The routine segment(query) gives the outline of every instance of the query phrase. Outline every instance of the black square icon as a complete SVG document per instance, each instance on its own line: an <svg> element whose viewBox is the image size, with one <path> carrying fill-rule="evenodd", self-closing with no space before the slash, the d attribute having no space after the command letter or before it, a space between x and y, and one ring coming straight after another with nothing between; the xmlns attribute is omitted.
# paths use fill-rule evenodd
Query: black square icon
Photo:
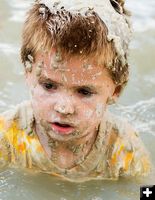
<svg viewBox="0 0 155 200"><path fill-rule="evenodd" d="M142 186L140 189L140 200L155 200L155 185L150 185L146 186Z"/></svg>

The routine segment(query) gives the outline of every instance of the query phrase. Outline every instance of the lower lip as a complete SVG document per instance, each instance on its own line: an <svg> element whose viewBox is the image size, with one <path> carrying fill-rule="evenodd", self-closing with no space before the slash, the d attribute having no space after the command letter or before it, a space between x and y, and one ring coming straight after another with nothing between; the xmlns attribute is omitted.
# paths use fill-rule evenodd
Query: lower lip
<svg viewBox="0 0 155 200"><path fill-rule="evenodd" d="M53 123L51 124L53 131L54 131L62 135L67 135L71 134L74 130L74 128L72 127L62 127Z"/></svg>

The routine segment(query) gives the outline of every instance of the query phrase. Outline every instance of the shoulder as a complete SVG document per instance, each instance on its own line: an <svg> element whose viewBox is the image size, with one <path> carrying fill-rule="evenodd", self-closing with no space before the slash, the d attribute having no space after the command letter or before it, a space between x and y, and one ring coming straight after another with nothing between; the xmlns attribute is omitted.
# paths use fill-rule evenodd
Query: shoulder
<svg viewBox="0 0 155 200"><path fill-rule="evenodd" d="M30 101L25 101L17 105L13 108L0 114L0 127L6 130L10 128L15 124L17 125L19 129L23 129L27 128L32 121L33 119L33 113Z"/></svg>
<svg viewBox="0 0 155 200"><path fill-rule="evenodd" d="M109 141L108 148L111 148L109 156L108 154L109 160L109 164L112 170L116 172L117 172L117 176L128 176L143 175L147 174L150 170L150 163L149 154L143 144L138 133L137 132L131 125L128 121L119 117L117 117L111 114L109 114L108 121L111 125L111 131L109 135Z"/></svg>
<svg viewBox="0 0 155 200"><path fill-rule="evenodd" d="M132 146L132 148L136 148L138 145L138 143L136 142L140 142L139 146L140 145L142 145L142 140L141 142L140 136L136 129L129 123L127 119L120 117L110 113L108 113L107 121L111 126L111 132L110 134L111 136L116 135L116 141L119 140L123 142L125 147L133 145Z"/></svg>
<svg viewBox="0 0 155 200"><path fill-rule="evenodd" d="M25 156L29 147L29 140L28 133L32 132L31 125L33 121L33 114L30 102L26 101L25 101L11 109L1 114L0 115L0 167L9 163L19 164L25 166L27 161Z"/></svg>

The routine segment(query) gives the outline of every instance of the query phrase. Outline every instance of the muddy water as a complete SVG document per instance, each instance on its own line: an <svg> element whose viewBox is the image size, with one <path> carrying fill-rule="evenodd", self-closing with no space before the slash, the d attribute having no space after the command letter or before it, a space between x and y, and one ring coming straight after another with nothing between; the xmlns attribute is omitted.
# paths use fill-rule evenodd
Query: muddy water
<svg viewBox="0 0 155 200"><path fill-rule="evenodd" d="M155 90L155 16L154 12L155 8L155 4L154 0L147 1L147 0L136 1L132 0L128 0L127 5L133 12L134 37L131 46L130 62L131 66L131 77L127 87L117 104L111 108L114 112L126 117L139 131L144 142L151 154L153 165L155 166ZM151 174L148 178L134 179L126 180L125 178L118 181L92 181L80 184L69 183L50 176L45 174L39 174L28 170L10 169L3 169L0 173L0 200L28 200L46 200L50 199L57 200L100 200L107 199L111 200L115 199L120 200L139 199L139 186L147 184L155 184L155 170L153 166L153 170ZM20 62L19 52L21 36L20 36L22 24L26 11L30 5L31 0L0 0L0 112L5 110L20 102L28 97L28 95L24 81L23 74L23 68Z"/></svg>

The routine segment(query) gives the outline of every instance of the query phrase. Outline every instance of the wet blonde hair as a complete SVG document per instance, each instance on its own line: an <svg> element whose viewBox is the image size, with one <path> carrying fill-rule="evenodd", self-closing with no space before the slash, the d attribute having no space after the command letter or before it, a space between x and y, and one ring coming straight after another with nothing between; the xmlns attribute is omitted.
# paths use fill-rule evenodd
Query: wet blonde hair
<svg viewBox="0 0 155 200"><path fill-rule="evenodd" d="M113 41L108 42L107 38L108 30L104 23L97 14L92 9L88 9L87 14L86 12L84 17L81 13L72 13L68 11L63 7L56 11L57 12L53 12L44 4L36 3L28 13L27 18L24 24L22 38L21 57L22 61L26 66L26 62L32 62L30 56L35 59L36 53L42 50L45 52L50 52L52 47L53 47L60 51L65 55L72 56L79 56L83 58L92 57L92 56L96 58L98 64L101 64L108 69L111 76L116 85L120 87L120 92L124 87L128 80L128 64L123 65L120 58L117 53L114 46ZM118 13L118 5L113 5ZM115 0L110 2L116 2Z"/></svg>

